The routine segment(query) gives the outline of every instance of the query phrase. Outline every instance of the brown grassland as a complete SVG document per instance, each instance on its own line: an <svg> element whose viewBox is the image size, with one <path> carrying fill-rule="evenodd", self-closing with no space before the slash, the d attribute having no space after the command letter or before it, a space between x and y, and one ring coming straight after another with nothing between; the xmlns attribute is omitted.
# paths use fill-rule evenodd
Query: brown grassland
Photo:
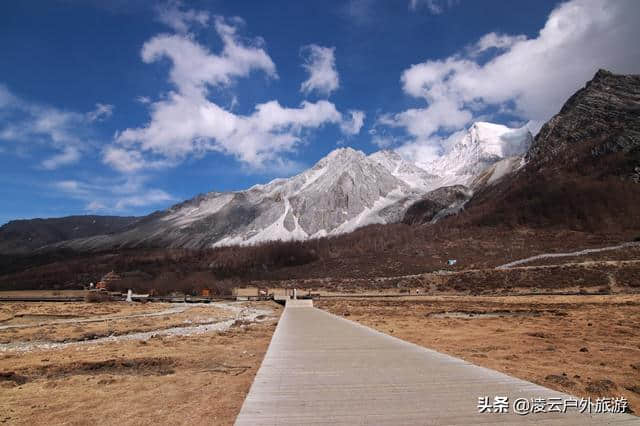
<svg viewBox="0 0 640 426"><path fill-rule="evenodd" d="M26 425L37 424L66 424L70 425L101 424L109 425L196 424L229 425L233 423L269 344L281 308L274 303L256 302L252 307L270 309L274 316L264 322L235 325L227 331L180 337L153 337L147 340L120 341L98 344L71 345L61 349L20 352L9 351L0 353L0 423ZM21 307L20 312L34 312L60 315L65 312L77 315L87 315L85 304L49 303L45 306ZM129 306L122 304L93 305L100 315L124 315L129 308L118 310L114 306ZM166 326L162 317L141 318L150 323L149 328ZM135 304L134 308L147 312L157 311L161 306ZM54 329L39 337L57 339L63 330ZM68 339L82 336L69 329ZM140 319L131 318L130 323L137 323Z"/></svg>
<svg viewBox="0 0 640 426"><path fill-rule="evenodd" d="M403 300L375 299L353 299L320 300L316 306L407 341L461 358L473 363L580 397L623 396L628 399L633 410L640 413L640 295L570 296L466 296L407 298Z"/></svg>

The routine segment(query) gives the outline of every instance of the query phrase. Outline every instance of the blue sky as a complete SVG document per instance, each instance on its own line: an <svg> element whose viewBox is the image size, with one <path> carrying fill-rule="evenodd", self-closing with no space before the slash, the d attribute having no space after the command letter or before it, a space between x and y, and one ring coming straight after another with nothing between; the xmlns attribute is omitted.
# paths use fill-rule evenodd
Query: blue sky
<svg viewBox="0 0 640 426"><path fill-rule="evenodd" d="M203 192L235 190L304 170L336 147L351 146L369 153L382 148L396 149L405 156L426 162L447 150L452 140L475 120L494 121L513 127L527 125L534 132L600 67L623 73L640 73L639 1L524 2L445 0L257 1L171 1L167 2L78 0L40 1L24 0L0 5L0 224L12 219L87 214L142 215Z"/></svg>

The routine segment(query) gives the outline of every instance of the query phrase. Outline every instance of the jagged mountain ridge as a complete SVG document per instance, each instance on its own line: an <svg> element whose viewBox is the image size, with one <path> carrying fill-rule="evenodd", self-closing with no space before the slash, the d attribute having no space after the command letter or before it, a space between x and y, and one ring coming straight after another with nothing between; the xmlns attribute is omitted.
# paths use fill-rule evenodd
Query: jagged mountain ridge
<svg viewBox="0 0 640 426"><path fill-rule="evenodd" d="M432 191L444 186L459 185L471 185L479 172L510 155L522 154L532 138L527 130L516 130L488 123L475 123L462 139L449 153L431 164L419 164L409 161L393 151L381 151L368 155L350 148L335 149L309 169L291 178L275 180L266 184L256 185L244 191L204 194L144 218L134 227L124 232L113 235L102 235L70 241L57 245L82 250L89 250L146 246L160 246L200 248L237 244L250 244L274 240L304 239L344 233L369 224L400 222L409 207Z"/></svg>

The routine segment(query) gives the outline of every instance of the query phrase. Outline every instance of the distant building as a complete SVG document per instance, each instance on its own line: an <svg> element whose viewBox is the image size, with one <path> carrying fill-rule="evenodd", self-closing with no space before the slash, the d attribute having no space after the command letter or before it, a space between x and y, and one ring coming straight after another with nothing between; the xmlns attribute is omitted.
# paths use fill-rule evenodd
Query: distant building
<svg viewBox="0 0 640 426"><path fill-rule="evenodd" d="M250 300L265 300L273 297L273 293L271 292L269 288L263 287L249 287L241 288L237 287L232 289L232 295L238 300L243 300L241 301Z"/></svg>
<svg viewBox="0 0 640 426"><path fill-rule="evenodd" d="M114 272L116 271L111 271L102 277L102 279L96 284L95 288L99 290L108 290L109 288L109 284L115 281L121 280L121 276L116 273Z"/></svg>

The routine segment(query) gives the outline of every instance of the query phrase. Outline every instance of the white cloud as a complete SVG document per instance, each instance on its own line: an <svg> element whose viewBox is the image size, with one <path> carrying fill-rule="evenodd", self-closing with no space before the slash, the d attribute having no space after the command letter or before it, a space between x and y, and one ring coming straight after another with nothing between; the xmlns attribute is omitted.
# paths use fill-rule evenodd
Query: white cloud
<svg viewBox="0 0 640 426"><path fill-rule="evenodd" d="M52 156L42 161L41 166L46 169L55 169L59 167L76 163L86 151L92 148L91 125L93 121L100 120L111 114L113 106L97 103L96 110L86 113L80 113L61 109L25 100L15 95L7 88L0 84L0 140L16 143L20 143L20 150L33 149L37 146L43 146L58 152Z"/></svg>
<svg viewBox="0 0 640 426"><path fill-rule="evenodd" d="M190 25L194 23L204 27L207 24L210 18L209 14L205 11L197 11L192 9L184 10L182 2L177 0L170 0L165 3L156 7L157 20L173 29L177 32L182 33L186 33L189 31Z"/></svg>
<svg viewBox="0 0 640 426"><path fill-rule="evenodd" d="M387 149L392 147L396 144L396 140L391 136L387 135L379 135L375 134L377 135L373 135L371 139L371 143L375 145L379 148L382 149Z"/></svg>
<svg viewBox="0 0 640 426"><path fill-rule="evenodd" d="M312 44L302 47L302 53L305 58L303 66L309 75L308 79L301 84L300 91L307 94L316 90L320 94L328 95L339 87L339 76L336 69L335 58L335 47L325 47Z"/></svg>
<svg viewBox="0 0 640 426"><path fill-rule="evenodd" d="M86 202L85 210L93 212L125 212L135 208L151 206L162 206L177 199L165 191L157 188L151 188L146 185L148 177L137 175L139 176L129 176L110 179L98 178L92 181L65 180L53 182L51 186L55 190L69 197Z"/></svg>
<svg viewBox="0 0 640 426"><path fill-rule="evenodd" d="M138 96L134 99L138 102L144 105L152 102L151 98L146 96Z"/></svg>
<svg viewBox="0 0 640 426"><path fill-rule="evenodd" d="M215 20L215 28L223 43L221 54L214 54L191 37L165 34L154 37L143 46L142 57L146 63L166 57L171 61L169 80L177 87L160 100L150 104L150 121L142 127L126 129L116 135L115 144L103 150L103 161L122 172L133 173L144 169L175 165L190 155L201 155L212 150L229 155L254 168L276 168L289 167L281 155L295 150L303 141L305 130L315 129L327 124L337 124L349 135L360 130L365 115L355 112L347 119L336 109L335 105L325 100L314 102L304 101L296 108L284 107L276 100L257 104L250 115L238 115L209 100L208 93L211 87L226 89L237 77L247 76L253 71L262 71L269 77L277 78L275 65L265 51L261 40L243 41L238 34L238 26L243 24L238 18L226 20L218 16Z"/></svg>
<svg viewBox="0 0 640 426"><path fill-rule="evenodd" d="M62 152L51 157L47 159L42 162L42 167L49 170L57 169L61 166L76 163L79 159L81 155L77 149L71 146L66 146Z"/></svg>
<svg viewBox="0 0 640 426"><path fill-rule="evenodd" d="M356 110L349 110L348 113L352 118L349 120L343 120L340 126L343 133L347 135L354 135L359 133L363 125L366 116L365 112Z"/></svg>
<svg viewBox="0 0 640 426"><path fill-rule="evenodd" d="M91 122L98 121L102 121L110 117L113 113L114 106L113 105L97 103L94 111L90 111L87 115L87 119Z"/></svg>
<svg viewBox="0 0 640 426"><path fill-rule="evenodd" d="M403 157L412 159L419 163L427 164L436 159L441 155L441 151L438 145L438 141L429 139L423 140L418 139L411 142L404 144L395 150Z"/></svg>
<svg viewBox="0 0 640 426"><path fill-rule="evenodd" d="M195 41L191 36L176 34L162 34L154 37L145 43L142 50L142 58L145 63L152 63L165 57L171 60L170 81L177 86L181 94L191 96L200 95L207 90L207 86L228 86L234 77L247 77L252 70L263 71L270 77L277 78L277 74L274 63L262 47L263 42L259 39L253 40L251 45L244 44L237 35L238 25L242 25L242 21L238 17L228 21L220 17L216 17L214 27L223 43L223 49L219 55L213 54L205 47Z"/></svg>
<svg viewBox="0 0 640 426"><path fill-rule="evenodd" d="M533 130L557 112L570 95L592 78L598 68L605 68L617 73L638 73L640 69L640 26L636 25L640 17L640 3L633 0L610 2L603 0L573 0L560 5L553 10L537 36L532 39L522 35L487 34L466 51L466 55L457 54L443 60L431 60L413 65L402 74L401 83L406 94L426 100L428 107L421 109L413 109L396 114L383 116L377 124L403 127L413 138L412 144L442 144L435 134L439 132L453 132L485 113L487 108L511 110L512 114L523 121L528 121ZM493 57L483 62L475 60L479 53L494 51Z"/></svg>
<svg viewBox="0 0 640 426"><path fill-rule="evenodd" d="M469 123L473 116L469 111L461 109L459 104L446 98L434 100L427 108L414 108L392 115L382 115L378 120L379 124L395 127L402 127L412 136L416 138L427 138L439 131L453 131L462 127Z"/></svg>
<svg viewBox="0 0 640 426"><path fill-rule="evenodd" d="M526 36L522 35L516 35L514 36L492 32L485 35L474 45L470 52L472 56L476 56L481 53L493 48L498 49L509 49L516 43L526 40Z"/></svg>
<svg viewBox="0 0 640 426"><path fill-rule="evenodd" d="M436 15L443 13L446 9L451 7L457 4L459 0L409 0L409 9L413 11L417 10L423 6L427 7L426 8L431 14Z"/></svg>
<svg viewBox="0 0 640 426"><path fill-rule="evenodd" d="M64 180L55 182L54 182L53 186L58 189L68 194L76 196L85 195L90 192L79 182L74 180Z"/></svg>
<svg viewBox="0 0 640 426"><path fill-rule="evenodd" d="M165 191L157 189L151 189L141 194L125 197L117 201L115 205L115 210L123 210L132 207L141 207L151 205L155 205L173 200L174 198Z"/></svg>
<svg viewBox="0 0 640 426"><path fill-rule="evenodd" d="M9 90L5 85L1 84L0 85L0 108L5 108L10 105L15 104L18 100Z"/></svg>
<svg viewBox="0 0 640 426"><path fill-rule="evenodd" d="M139 152L134 150L128 150L113 146L108 146L104 149L103 156L103 161L107 164L121 172L126 173L132 173L144 168L150 168L150 167Z"/></svg>

